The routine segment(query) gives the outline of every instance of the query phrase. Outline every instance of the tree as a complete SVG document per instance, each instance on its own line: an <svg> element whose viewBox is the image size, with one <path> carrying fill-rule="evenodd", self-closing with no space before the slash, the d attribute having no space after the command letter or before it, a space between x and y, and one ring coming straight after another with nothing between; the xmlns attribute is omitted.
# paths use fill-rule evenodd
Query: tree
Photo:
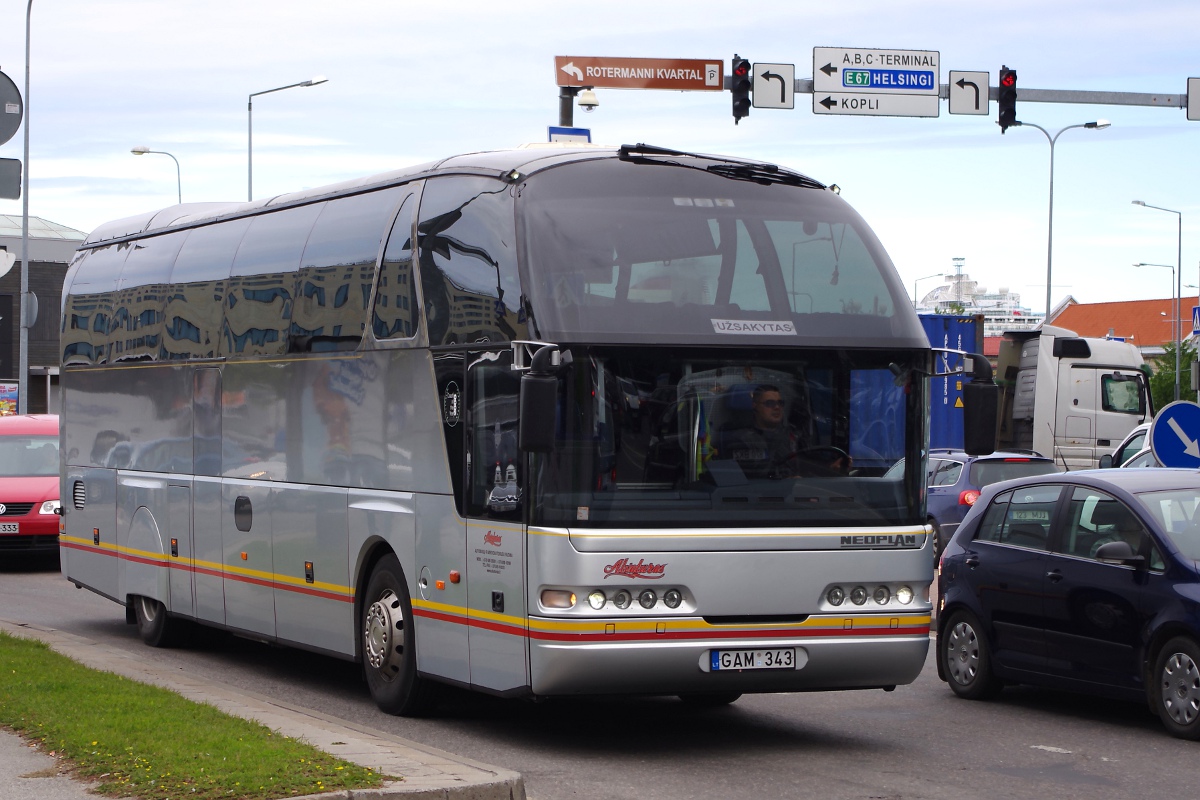
<svg viewBox="0 0 1200 800"><path fill-rule="evenodd" d="M1175 370L1176 359L1175 357L1176 347L1174 342L1164 343L1164 353L1153 360L1154 371L1150 378L1150 389L1156 411L1174 400ZM1197 351L1189 341L1184 341L1179 351L1180 381L1180 399L1195 402L1197 398L1197 392L1190 388L1190 373L1191 365L1197 358Z"/></svg>

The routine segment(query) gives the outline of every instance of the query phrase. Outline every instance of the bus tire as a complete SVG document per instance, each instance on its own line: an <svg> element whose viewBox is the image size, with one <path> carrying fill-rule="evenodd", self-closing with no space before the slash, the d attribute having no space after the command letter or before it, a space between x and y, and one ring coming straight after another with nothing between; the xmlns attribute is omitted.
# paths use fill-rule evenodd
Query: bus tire
<svg viewBox="0 0 1200 800"><path fill-rule="evenodd" d="M153 647L171 647L180 643L183 622L170 617L164 605L155 599L143 596L133 596L132 603L139 634L144 643Z"/></svg>
<svg viewBox="0 0 1200 800"><path fill-rule="evenodd" d="M362 608L361 622L364 675L372 696L378 707L386 713L404 716L419 716L430 711L432 691L428 681L416 674L416 645L411 602L402 570L395 554L388 554L377 563L369 580Z"/></svg>

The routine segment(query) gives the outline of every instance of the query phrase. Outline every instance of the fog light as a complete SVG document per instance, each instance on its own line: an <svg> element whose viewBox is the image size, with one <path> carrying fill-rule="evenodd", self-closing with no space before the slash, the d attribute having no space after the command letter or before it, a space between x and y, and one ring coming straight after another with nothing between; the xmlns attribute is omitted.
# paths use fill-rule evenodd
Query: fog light
<svg viewBox="0 0 1200 800"><path fill-rule="evenodd" d="M605 604L607 599L604 593L598 589L590 593L587 598L589 604L593 609L600 610Z"/></svg>
<svg viewBox="0 0 1200 800"><path fill-rule="evenodd" d="M674 609L680 607L682 600L682 596L680 592L674 588L664 593L663 601L669 608Z"/></svg>
<svg viewBox="0 0 1200 800"><path fill-rule="evenodd" d="M657 604L657 595L653 590L647 589L641 592L638 597L639 604L645 609L651 609Z"/></svg>
<svg viewBox="0 0 1200 800"><path fill-rule="evenodd" d="M914 593L910 586L905 585L899 588L896 593L896 599L902 604L910 604L914 598Z"/></svg>
<svg viewBox="0 0 1200 800"><path fill-rule="evenodd" d="M613 597L613 604L619 609L626 609L630 607L632 600L632 598L629 592L625 590L619 590Z"/></svg>
<svg viewBox="0 0 1200 800"><path fill-rule="evenodd" d="M891 594L889 588L886 586L879 586L875 589L873 597L876 603L880 605L885 605L889 601Z"/></svg>
<svg viewBox="0 0 1200 800"><path fill-rule="evenodd" d="M846 596L845 591L841 586L833 586L827 593L827 602L834 606L840 606L844 601Z"/></svg>
<svg viewBox="0 0 1200 800"><path fill-rule="evenodd" d="M576 602L576 596L574 592L563 590L557 590L547 589L542 591L541 596L541 602L543 606L547 608L568 609L573 607Z"/></svg>
<svg viewBox="0 0 1200 800"><path fill-rule="evenodd" d="M863 605L866 601L868 597L867 590L862 586L856 586L851 590L850 597L851 601L856 605Z"/></svg>

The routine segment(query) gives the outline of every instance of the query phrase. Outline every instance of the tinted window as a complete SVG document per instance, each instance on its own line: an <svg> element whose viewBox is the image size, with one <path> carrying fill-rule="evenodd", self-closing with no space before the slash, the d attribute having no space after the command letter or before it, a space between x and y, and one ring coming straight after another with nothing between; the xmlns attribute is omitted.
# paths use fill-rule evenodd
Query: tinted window
<svg viewBox="0 0 1200 800"><path fill-rule="evenodd" d="M1140 415L1143 409L1141 390L1142 385L1140 381L1130 378L1119 378L1112 375L1101 375L1101 385L1102 407L1105 411Z"/></svg>
<svg viewBox="0 0 1200 800"><path fill-rule="evenodd" d="M980 487L1010 479L1058 473L1059 469L1052 461L1006 460L977 460L971 464L969 475L971 484Z"/></svg>
<svg viewBox="0 0 1200 800"><path fill-rule="evenodd" d="M987 510L975 538L1038 550L1048 550L1050 520L1062 488L1057 486L1029 486L999 496Z"/></svg>
<svg viewBox="0 0 1200 800"><path fill-rule="evenodd" d="M63 365L105 363L108 359L108 338L111 327L112 305L118 285L120 272L130 248L128 244L106 246L85 251L76 258L71 268L72 276L64 309L61 339ZM86 280L78 279L85 274Z"/></svg>
<svg viewBox="0 0 1200 800"><path fill-rule="evenodd" d="M326 204L308 237L296 283L289 341L289 352L356 348L365 329L366 315L379 250L400 189L392 189L332 200Z"/></svg>
<svg viewBox="0 0 1200 800"><path fill-rule="evenodd" d="M929 465L928 486L951 486L957 483L963 467L961 462L938 459L931 459Z"/></svg>
<svg viewBox="0 0 1200 800"><path fill-rule="evenodd" d="M430 344L506 340L526 338L520 285L518 275L511 185L494 179L455 177L427 181L422 194L418 238L422 288Z"/></svg>
<svg viewBox="0 0 1200 800"><path fill-rule="evenodd" d="M416 334L418 323L416 288L413 271L412 230L415 207L413 195L409 194L404 200L389 235L379 273L372 323L374 336L381 340L410 338Z"/></svg>
<svg viewBox="0 0 1200 800"><path fill-rule="evenodd" d="M1121 502L1109 495L1087 487L1075 487L1068 502L1068 512L1062 545L1063 552L1085 558L1094 558L1100 546L1107 543L1122 540L1130 544L1136 554L1141 550L1146 536L1145 530L1134 514Z"/></svg>
<svg viewBox="0 0 1200 800"><path fill-rule="evenodd" d="M216 356L223 323L223 313L231 266L238 247L251 221L246 217L196 229L191 232L181 248L171 274L171 289L164 310L163 354L165 358L211 358Z"/></svg>
<svg viewBox="0 0 1200 800"><path fill-rule="evenodd" d="M220 353L230 355L278 355L286 352L286 337L290 328L296 283L301 258L310 230L325 204L313 204L254 217L239 247L233 263L225 306L225 321Z"/></svg>
<svg viewBox="0 0 1200 800"><path fill-rule="evenodd" d="M112 331L112 360L157 360L160 354L164 308L169 288L170 275L177 255L189 232L185 231L145 239L135 242L123 266L114 303Z"/></svg>

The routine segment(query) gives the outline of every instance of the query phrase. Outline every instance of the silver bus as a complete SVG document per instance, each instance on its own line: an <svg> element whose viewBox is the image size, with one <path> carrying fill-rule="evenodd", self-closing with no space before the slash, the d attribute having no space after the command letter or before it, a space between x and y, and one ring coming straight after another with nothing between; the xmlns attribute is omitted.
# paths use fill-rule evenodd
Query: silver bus
<svg viewBox="0 0 1200 800"><path fill-rule="evenodd" d="M831 187L776 165L639 145L616 148L530 148L458 156L394 172L250 203L181 205L103 225L83 242L65 280L62 321L62 572L66 578L122 605L148 645L183 643L196 623L362 663L373 699L387 712L412 715L429 709L442 683L504 696L670 694L701 705L733 702L741 693L894 688L918 677L928 648L933 560L922 487L931 349L894 268L869 227ZM884 475L903 458L902 475Z"/></svg>

